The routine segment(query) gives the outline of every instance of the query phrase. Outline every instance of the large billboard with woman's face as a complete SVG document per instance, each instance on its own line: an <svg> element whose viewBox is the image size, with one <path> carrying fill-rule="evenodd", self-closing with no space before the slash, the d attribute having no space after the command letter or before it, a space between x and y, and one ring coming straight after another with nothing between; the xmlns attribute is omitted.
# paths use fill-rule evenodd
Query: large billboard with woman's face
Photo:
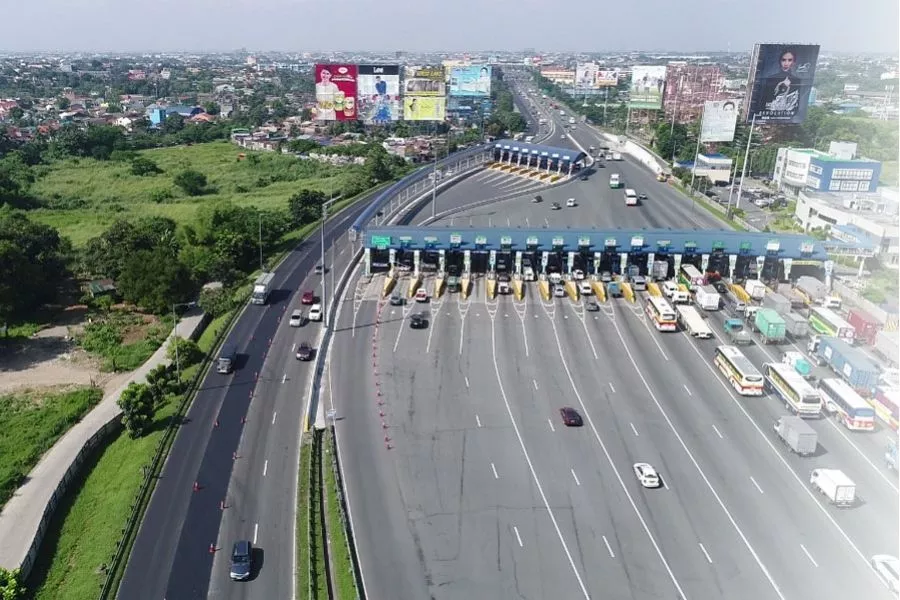
<svg viewBox="0 0 900 600"><path fill-rule="evenodd" d="M348 64L316 64L315 69L315 88L316 100L315 119L322 121L349 121L357 119L356 105L357 87L357 66Z"/></svg>
<svg viewBox="0 0 900 600"><path fill-rule="evenodd" d="M805 118L814 78L819 49L819 45L779 44L756 44L751 57L749 82L745 104L747 108L746 119L749 123L755 117L756 122L772 124L801 124Z"/></svg>

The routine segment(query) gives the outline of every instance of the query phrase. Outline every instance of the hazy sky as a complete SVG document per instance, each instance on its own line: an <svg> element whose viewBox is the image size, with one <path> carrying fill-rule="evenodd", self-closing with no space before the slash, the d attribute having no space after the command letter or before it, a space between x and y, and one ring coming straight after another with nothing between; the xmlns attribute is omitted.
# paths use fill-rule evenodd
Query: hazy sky
<svg viewBox="0 0 900 600"><path fill-rule="evenodd" d="M236 48L309 51L358 50L518 50L528 47L553 51L657 50L688 51L749 50L756 41L820 43L824 52L898 52L898 0L596 0L341 0L329 2L305 0L153 0L139 2L96 0L73 4L70 0L17 0L4 2L0 51L69 51L232 50Z"/></svg>

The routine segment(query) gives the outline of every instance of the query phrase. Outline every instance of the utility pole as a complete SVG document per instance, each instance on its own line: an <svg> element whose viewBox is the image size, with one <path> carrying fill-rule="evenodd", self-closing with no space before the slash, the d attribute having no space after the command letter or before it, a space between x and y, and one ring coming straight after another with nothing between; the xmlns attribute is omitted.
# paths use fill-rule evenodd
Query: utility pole
<svg viewBox="0 0 900 600"><path fill-rule="evenodd" d="M258 212L258 236L259 256L259 260L260 270L264 270L263 261L262 231L261 212Z"/></svg>

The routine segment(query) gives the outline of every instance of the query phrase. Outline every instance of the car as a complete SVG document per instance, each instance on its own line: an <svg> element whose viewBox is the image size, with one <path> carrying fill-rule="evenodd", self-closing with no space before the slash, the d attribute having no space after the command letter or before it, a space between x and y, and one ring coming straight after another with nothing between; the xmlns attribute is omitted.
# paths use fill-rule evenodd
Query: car
<svg viewBox="0 0 900 600"><path fill-rule="evenodd" d="M554 287L554 296L557 297L565 297L566 293L565 287L561 284L559 284Z"/></svg>
<svg viewBox="0 0 900 600"><path fill-rule="evenodd" d="M639 194L638 195L638 199L642 201L649 199L645 193L641 193Z"/></svg>
<svg viewBox="0 0 900 600"><path fill-rule="evenodd" d="M404 305L404 299L399 293L394 293L390 298L390 306L400 306Z"/></svg>
<svg viewBox="0 0 900 600"><path fill-rule="evenodd" d="M539 203L543 201L543 199L541 195L537 195L533 197L532 202L535 203Z"/></svg>
<svg viewBox="0 0 900 600"><path fill-rule="evenodd" d="M601 309L600 308L597 302L593 301L589 301L585 302L585 309L589 312L597 312Z"/></svg>
<svg viewBox="0 0 900 600"><path fill-rule="evenodd" d="M423 329L428 327L428 321L426 315L423 313L416 313L410 316L410 329Z"/></svg>
<svg viewBox="0 0 900 600"><path fill-rule="evenodd" d="M302 361L310 361L313 357L313 350L311 346L308 342L301 342L297 348L296 355L296 359Z"/></svg>
<svg viewBox="0 0 900 600"><path fill-rule="evenodd" d="M304 322L303 313L301 309L295 309L291 314L289 321L289 327L298 327L302 326Z"/></svg>
<svg viewBox="0 0 900 600"><path fill-rule="evenodd" d="M560 210L561 208L560 204L557 202L553 202L551 206L551 210Z"/></svg>
<svg viewBox="0 0 900 600"><path fill-rule="evenodd" d="M233 581L242 581L250 578L252 570L252 543L247 540L239 540L234 543L231 556L230 577Z"/></svg>
<svg viewBox="0 0 900 600"><path fill-rule="evenodd" d="M582 296L589 296L593 294L593 291L591 283L587 281L581 281L579 285L579 290Z"/></svg>
<svg viewBox="0 0 900 600"><path fill-rule="evenodd" d="M322 305L319 303L315 303L310 309L308 313L308 319L311 321L322 321L323 317Z"/></svg>
<svg viewBox="0 0 900 600"><path fill-rule="evenodd" d="M579 413L572 407L563 407L559 409L560 415L564 424L569 427L579 427L583 425L582 419Z"/></svg>
<svg viewBox="0 0 900 600"><path fill-rule="evenodd" d="M604 283L608 283L612 281L612 276L611 272L607 271L603 271L600 276L600 281Z"/></svg>
<svg viewBox="0 0 900 600"><path fill-rule="evenodd" d="M660 484L660 479L655 469L648 463L639 462L634 464L633 468L635 475L643 487L648 488L657 488Z"/></svg>
<svg viewBox="0 0 900 600"><path fill-rule="evenodd" d="M576 202L575 198L569 198L568 200L567 198L566 205L568 207L574 207L576 206Z"/></svg>
<svg viewBox="0 0 900 600"><path fill-rule="evenodd" d="M301 299L301 303L304 305L310 305L314 304L316 299L315 294L313 290L307 290L303 292Z"/></svg>
<svg viewBox="0 0 900 600"><path fill-rule="evenodd" d="M318 274L322 274L327 272L327 267L321 264L317 264L316 266L315 264L315 273Z"/></svg>
<svg viewBox="0 0 900 600"><path fill-rule="evenodd" d="M567 137L566 134L561 134L560 138L563 139L565 139Z"/></svg>
<svg viewBox="0 0 900 600"><path fill-rule="evenodd" d="M900 560L896 557L888 555L876 555L871 558L872 566L876 573L882 580L891 592L895 593L900 591Z"/></svg>
<svg viewBox="0 0 900 600"><path fill-rule="evenodd" d="M423 303L428 301L428 296L427 292L424 287L420 287L416 292L414 297L416 302Z"/></svg>
<svg viewBox="0 0 900 600"><path fill-rule="evenodd" d="M585 279L585 272L581 269L574 269L572 272L572 278L577 281L579 281Z"/></svg>

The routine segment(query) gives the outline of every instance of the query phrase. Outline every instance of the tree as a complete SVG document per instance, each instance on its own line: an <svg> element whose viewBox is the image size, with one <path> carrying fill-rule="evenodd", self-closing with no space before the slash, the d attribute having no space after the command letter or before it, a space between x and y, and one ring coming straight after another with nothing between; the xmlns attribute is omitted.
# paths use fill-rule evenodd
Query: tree
<svg viewBox="0 0 900 600"><path fill-rule="evenodd" d="M237 304L232 293L224 287L208 288L201 290L198 303L202 310L213 318L220 316L235 308Z"/></svg>
<svg viewBox="0 0 900 600"><path fill-rule="evenodd" d="M117 283L117 287L126 300L157 314L165 314L170 310L173 303L179 303L188 299L193 291L193 286L188 268L177 260L173 260L173 256L162 247L155 250L144 250L131 255L126 261Z"/></svg>
<svg viewBox="0 0 900 600"><path fill-rule="evenodd" d="M155 162L148 158L140 156L131 161L131 171L133 175L142 176L154 175L162 172L162 171Z"/></svg>
<svg viewBox="0 0 900 600"><path fill-rule="evenodd" d="M132 382L123 390L117 403L122 411L122 421L132 440L140 437L147 431L152 423L155 412L155 406L153 394L148 385Z"/></svg>
<svg viewBox="0 0 900 600"><path fill-rule="evenodd" d="M172 340L167 350L167 357L174 363L176 359L176 346L177 348L177 355L178 363L181 369L198 363L203 359L204 353L194 340L177 337Z"/></svg>
<svg viewBox="0 0 900 600"><path fill-rule="evenodd" d="M184 129L185 125L184 117L178 113L172 113L166 115L162 125L162 129L163 133L170 134L176 133Z"/></svg>
<svg viewBox="0 0 900 600"><path fill-rule="evenodd" d="M71 103L69 99L65 97L61 97L57 99L56 103L59 110L64 111L70 107Z"/></svg>
<svg viewBox="0 0 900 600"><path fill-rule="evenodd" d="M89 240L82 254L82 269L91 276L117 279L124 268L126 260L137 252L147 250L165 249L167 257L166 262L172 261L180 252L180 245L176 236L176 222L166 217L153 216L134 220L120 219L116 221L101 235Z"/></svg>
<svg viewBox="0 0 900 600"><path fill-rule="evenodd" d="M188 169L175 176L174 180L174 184L179 187L190 196L198 196L205 193L207 184L207 179L205 175L197 171Z"/></svg>
<svg viewBox="0 0 900 600"><path fill-rule="evenodd" d="M210 101L204 104L204 110L207 114L212 115L217 115L220 113L220 109L217 103L212 101Z"/></svg>
<svg viewBox="0 0 900 600"><path fill-rule="evenodd" d="M26 589L21 580L19 569L11 570L0 568L0 600L19 600L25 597Z"/></svg>
<svg viewBox="0 0 900 600"><path fill-rule="evenodd" d="M390 158L385 149L380 145L373 145L369 151L366 160L366 167L369 175L374 182L381 182L389 180L393 177L390 166Z"/></svg>
<svg viewBox="0 0 900 600"><path fill-rule="evenodd" d="M288 210L294 226L299 227L316 221L319 217L321 213L321 207L326 199L324 192L313 190L304 189L290 197L288 201Z"/></svg>

